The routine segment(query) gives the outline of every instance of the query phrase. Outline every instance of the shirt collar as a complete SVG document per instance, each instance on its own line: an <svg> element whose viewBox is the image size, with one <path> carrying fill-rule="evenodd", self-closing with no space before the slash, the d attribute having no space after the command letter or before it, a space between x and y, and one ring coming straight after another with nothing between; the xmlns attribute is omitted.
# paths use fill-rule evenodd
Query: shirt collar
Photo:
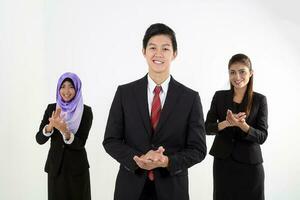
<svg viewBox="0 0 300 200"><path fill-rule="evenodd" d="M147 75L148 81L148 87L151 92L153 92L155 88L157 85L151 78L149 75L149 74ZM168 90L168 86L170 81L171 76L169 75L167 79L160 85L162 88L162 92L166 92Z"/></svg>

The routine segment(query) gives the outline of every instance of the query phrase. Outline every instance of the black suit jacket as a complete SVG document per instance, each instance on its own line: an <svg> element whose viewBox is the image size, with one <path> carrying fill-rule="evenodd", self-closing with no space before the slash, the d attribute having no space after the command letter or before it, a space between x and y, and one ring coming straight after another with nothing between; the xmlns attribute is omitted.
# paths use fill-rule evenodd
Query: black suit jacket
<svg viewBox="0 0 300 200"><path fill-rule="evenodd" d="M120 167L116 182L115 191L115 200L138 200L144 186L147 175L146 171L139 168L133 159L135 155L139 156L145 154L150 150L162 146L166 149L165 153L169 158L169 168L158 168L154 169L156 190L159 200L185 200L189 199L188 190L188 168L204 159L206 152L205 130L201 103L198 93L184 86L176 81L171 77L166 98L155 133L152 134L148 107L147 92L147 75L144 78L125 85L119 86L115 95L110 111L104 138L103 145L108 154L109 154L120 163Z"/></svg>
<svg viewBox="0 0 300 200"><path fill-rule="evenodd" d="M75 133L74 141L70 144L65 144L65 143L61 134L58 130L54 128L54 132L50 137L46 137L42 132L44 127L49 123L49 119L56 108L56 103L53 104L49 104L44 114L43 120L41 122L39 130L36 135L36 140L39 144L43 144L47 142L49 138L51 138L51 142L49 151L45 167L45 172L49 173L49 175L54 176L58 175L60 173L71 173L72 175L76 175L81 173L90 167L89 165L85 148L85 144L88 137L89 133L92 123L93 116L92 112L91 107L84 105L84 109L82 119L80 125L76 134Z"/></svg>
<svg viewBox="0 0 300 200"><path fill-rule="evenodd" d="M231 155L236 160L244 163L251 164L255 164L262 163L263 161L260 145L264 143L268 135L268 131L267 130L268 126L267 119L268 116L267 101L265 96L261 94L254 92L253 97L253 102L250 114L247 118L246 121L250 127L248 134L244 132L238 127L228 127L222 130L223 131L218 131L218 122L221 122L226 119L227 108L233 110L233 93L230 89L225 91L217 91L214 96L205 122L207 134L212 135L216 135L212 146L210 152L210 154L218 158L224 159ZM245 107L246 103L244 100L241 105Z"/></svg>

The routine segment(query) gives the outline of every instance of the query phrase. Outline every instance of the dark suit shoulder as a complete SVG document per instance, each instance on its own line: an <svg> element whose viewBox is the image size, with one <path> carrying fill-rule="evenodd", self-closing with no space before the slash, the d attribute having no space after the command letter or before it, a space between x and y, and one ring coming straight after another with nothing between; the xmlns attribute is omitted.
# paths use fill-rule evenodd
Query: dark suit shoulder
<svg viewBox="0 0 300 200"><path fill-rule="evenodd" d="M93 109L91 107L85 104L84 105L84 110L91 111Z"/></svg>
<svg viewBox="0 0 300 200"><path fill-rule="evenodd" d="M171 81L173 81L173 83L185 93L192 95L194 95L198 94L198 92L186 86L172 78Z"/></svg>
<svg viewBox="0 0 300 200"><path fill-rule="evenodd" d="M255 98L262 99L266 98L266 96L262 94L257 92L253 92L253 97Z"/></svg>
<svg viewBox="0 0 300 200"><path fill-rule="evenodd" d="M83 113L85 115L87 115L93 118L92 108L89 106L84 104L84 108Z"/></svg>
<svg viewBox="0 0 300 200"><path fill-rule="evenodd" d="M51 111L56 109L56 103L51 103L49 104L48 105L46 110L48 111L51 110Z"/></svg>
<svg viewBox="0 0 300 200"><path fill-rule="evenodd" d="M50 103L52 104L48 104L46 111L47 109L47 111L51 111L51 112L56 109L56 103ZM87 105L84 104L84 112L86 112L91 113L92 111L91 107Z"/></svg>
<svg viewBox="0 0 300 200"><path fill-rule="evenodd" d="M231 90L219 90L214 93L217 95L226 95L231 93Z"/></svg>
<svg viewBox="0 0 300 200"><path fill-rule="evenodd" d="M257 104L256 105L260 104L265 105L267 102L266 96L262 94L255 92L253 92L253 104Z"/></svg>
<svg viewBox="0 0 300 200"><path fill-rule="evenodd" d="M216 99L220 99L218 98L224 99L224 97L229 96L233 95L232 94L232 91L230 90L219 90L215 92L214 97Z"/></svg>

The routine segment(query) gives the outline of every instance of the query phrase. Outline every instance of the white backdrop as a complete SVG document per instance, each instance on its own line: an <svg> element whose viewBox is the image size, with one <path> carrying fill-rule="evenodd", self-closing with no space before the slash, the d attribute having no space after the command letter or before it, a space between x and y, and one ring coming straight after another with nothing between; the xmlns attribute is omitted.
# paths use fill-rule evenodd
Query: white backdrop
<svg viewBox="0 0 300 200"><path fill-rule="evenodd" d="M288 0L277 2L273 0L223 1L213 0L209 1L193 0L180 1L170 0L154 0L150 1L136 0L121 1L113 0L108 1L94 0L0 0L0 88L1 92L0 133L0 200L36 200L47 199L47 176L43 170L50 143L40 146L35 141L35 135L47 104L55 101L55 91L58 78L63 72L70 71L77 73L83 82L84 101L93 108L94 118L93 125L86 146L90 163L92 199L112 200L115 180L119 164L106 154L102 146L102 141L109 109L117 86L138 79L147 73L147 65L142 55L142 39L145 31L150 24L158 22L166 23L176 31L178 43L178 56L171 67L171 71L174 78L192 89L199 91L206 116L213 94L217 90L229 88L227 70L227 62L232 55L240 52L248 55L252 60L255 72L254 79L254 88L267 96L269 108L269 137L262 147L264 159L266 199L277 200L300 200L299 133L300 111L299 107L300 41L300 14L296 12L300 4L295 0ZM208 155L203 162L190 169L190 199L212 200L212 157ZM213 137L207 137L207 147L211 147Z"/></svg>

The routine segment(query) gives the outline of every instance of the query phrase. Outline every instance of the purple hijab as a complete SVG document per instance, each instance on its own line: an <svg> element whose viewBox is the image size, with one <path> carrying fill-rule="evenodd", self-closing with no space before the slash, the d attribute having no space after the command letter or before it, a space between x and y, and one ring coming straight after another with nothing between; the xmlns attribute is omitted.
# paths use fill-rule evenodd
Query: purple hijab
<svg viewBox="0 0 300 200"><path fill-rule="evenodd" d="M75 135L79 127L83 113L83 111L84 107L82 94L81 89L81 81L77 75L73 73L69 72L65 72L67 73L62 74L58 81L57 87L56 98L57 107L60 107L62 110L61 115L65 114L64 119L67 124L70 131ZM62 84L66 78L70 78L73 82L75 89L75 96L71 101L67 102L64 101L59 92Z"/></svg>

